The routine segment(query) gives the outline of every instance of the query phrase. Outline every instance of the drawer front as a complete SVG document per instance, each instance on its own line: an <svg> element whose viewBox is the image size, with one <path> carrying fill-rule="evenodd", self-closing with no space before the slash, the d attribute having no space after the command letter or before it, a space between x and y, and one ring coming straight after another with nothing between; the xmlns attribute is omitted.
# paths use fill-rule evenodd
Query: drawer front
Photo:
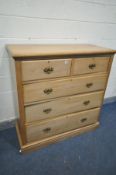
<svg viewBox="0 0 116 175"><path fill-rule="evenodd" d="M59 97L63 96L76 94L81 93L94 91L99 90L103 90L105 87L106 82L107 78L107 74L102 74L104 75L91 75L82 77L78 77L63 79L51 81L35 83L31 84L28 84L24 85L24 100L25 104L31 102L42 100L46 100L52 98Z"/></svg>
<svg viewBox="0 0 116 175"><path fill-rule="evenodd" d="M72 75L76 75L89 73L100 72L106 72L108 68L109 58L110 57L106 58L108 57L98 57L94 58L87 58L73 59L72 64Z"/></svg>
<svg viewBox="0 0 116 175"><path fill-rule="evenodd" d="M58 116L74 112L76 112L93 108L98 107L100 106L102 101L103 95L103 91L99 91L101 92L97 92L81 95L77 95L73 96L65 97L42 103L32 105L28 106L25 107L26 122L30 122L38 120L41 120Z"/></svg>
<svg viewBox="0 0 116 175"><path fill-rule="evenodd" d="M78 128L86 126L97 122L98 120L99 113L100 109L99 108L95 108L97 109L94 109L82 112L76 113L71 114L57 118L50 120L42 122L38 124L32 125L28 125L26 129L27 135L27 141L29 142L39 140L50 137L51 136L66 132L67 131L73 130Z"/></svg>
<svg viewBox="0 0 116 175"><path fill-rule="evenodd" d="M27 61L22 61L22 80L25 81L41 79L47 79L57 77L61 77L70 75L70 71L71 59L59 59L57 60L43 60Z"/></svg>

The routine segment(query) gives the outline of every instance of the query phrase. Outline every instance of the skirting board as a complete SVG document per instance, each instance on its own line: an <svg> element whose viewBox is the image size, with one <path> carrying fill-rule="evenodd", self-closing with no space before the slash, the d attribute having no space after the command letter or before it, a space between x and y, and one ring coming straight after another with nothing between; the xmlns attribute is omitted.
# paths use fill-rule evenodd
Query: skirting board
<svg viewBox="0 0 116 175"><path fill-rule="evenodd" d="M15 127L16 123L16 119L11 119L13 120L8 120L0 122L0 131L3 130L10 128Z"/></svg>
<svg viewBox="0 0 116 175"><path fill-rule="evenodd" d="M116 96L112 97L105 98L103 104L107 104L111 103L116 102Z"/></svg>
<svg viewBox="0 0 116 175"><path fill-rule="evenodd" d="M18 125L18 124L17 122L16 127L19 143L20 143L21 151L19 152L24 153L25 153L38 149L42 148L50 144L56 143L65 139L79 135L86 132L91 131L95 129L99 126L99 122L96 123L85 127L84 127L70 131L60 134L53 136L43 140L30 143L24 145L23 146L22 141Z"/></svg>

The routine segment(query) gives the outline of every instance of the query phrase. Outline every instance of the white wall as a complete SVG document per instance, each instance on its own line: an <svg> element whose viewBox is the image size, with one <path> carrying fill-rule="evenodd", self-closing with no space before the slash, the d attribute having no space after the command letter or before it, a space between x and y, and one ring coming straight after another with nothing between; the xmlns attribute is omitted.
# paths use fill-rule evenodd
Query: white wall
<svg viewBox="0 0 116 175"><path fill-rule="evenodd" d="M16 117L13 102L13 94L15 90L12 88L11 79L11 75L9 67L9 58L5 48L5 44L12 43L91 43L116 49L116 1L112 0L108 1L109 0L22 0L0 0L0 121L10 120ZM111 97L116 96L116 60L114 60L109 82L105 97Z"/></svg>

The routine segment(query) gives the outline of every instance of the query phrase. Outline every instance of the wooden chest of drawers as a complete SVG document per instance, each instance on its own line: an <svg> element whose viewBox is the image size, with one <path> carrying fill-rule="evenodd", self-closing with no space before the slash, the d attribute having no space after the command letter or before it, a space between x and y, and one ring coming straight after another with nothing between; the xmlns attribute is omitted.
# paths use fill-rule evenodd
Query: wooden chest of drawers
<svg viewBox="0 0 116 175"><path fill-rule="evenodd" d="M19 118L17 124L17 131L21 149L24 152L45 146L63 139L77 135L94 129L99 126L99 120L100 110L102 106L105 91L111 66L113 58L115 51L113 50L100 47L92 45L8 45L7 49L9 53L14 59L14 65L16 73L16 81L18 98L19 114Z"/></svg>

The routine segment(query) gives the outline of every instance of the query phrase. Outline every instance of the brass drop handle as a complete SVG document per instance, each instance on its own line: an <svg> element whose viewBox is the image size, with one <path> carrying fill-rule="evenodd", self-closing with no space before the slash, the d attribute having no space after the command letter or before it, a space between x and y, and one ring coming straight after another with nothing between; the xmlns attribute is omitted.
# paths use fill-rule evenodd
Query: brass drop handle
<svg viewBox="0 0 116 175"><path fill-rule="evenodd" d="M96 66L96 64L89 64L89 69L94 69Z"/></svg>
<svg viewBox="0 0 116 175"><path fill-rule="evenodd" d="M46 109L43 110L44 113L48 114L53 110L50 108Z"/></svg>
<svg viewBox="0 0 116 175"><path fill-rule="evenodd" d="M88 101L84 101L83 103L84 105L88 105L90 103L89 99Z"/></svg>
<svg viewBox="0 0 116 175"><path fill-rule="evenodd" d="M44 93L48 95L48 94L52 93L53 89L51 88L47 89L46 90L45 88Z"/></svg>
<svg viewBox="0 0 116 175"><path fill-rule="evenodd" d="M48 132L52 130L50 129L52 128L48 127L42 130L47 133L48 133Z"/></svg>
<svg viewBox="0 0 116 175"><path fill-rule="evenodd" d="M88 120L86 119L88 118L82 118L81 121L82 123Z"/></svg>
<svg viewBox="0 0 116 175"><path fill-rule="evenodd" d="M46 67L46 69L45 67L43 71L47 74L51 74L54 70L54 68L52 67Z"/></svg>
<svg viewBox="0 0 116 175"><path fill-rule="evenodd" d="M93 84L93 83L88 83L87 82L86 87L89 88L94 85Z"/></svg>

